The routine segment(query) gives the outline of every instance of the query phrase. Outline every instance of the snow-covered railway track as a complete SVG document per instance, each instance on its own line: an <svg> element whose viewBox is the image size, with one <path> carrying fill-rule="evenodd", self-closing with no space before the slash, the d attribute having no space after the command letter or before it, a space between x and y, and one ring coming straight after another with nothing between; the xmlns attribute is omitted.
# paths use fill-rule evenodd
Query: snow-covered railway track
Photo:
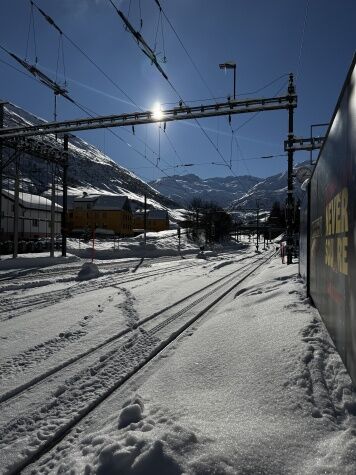
<svg viewBox="0 0 356 475"><path fill-rule="evenodd" d="M131 329L131 337L122 342L120 336L116 335L120 345L115 348L111 345L95 364L74 375L55 391L51 398L27 416L12 420L1 428L0 450L9 451L11 461L7 464L5 474L19 473L44 455L59 443L69 431L73 429L79 422L118 388L169 345L190 326L271 258L272 253L266 258L260 258L229 274L219 279L200 290L141 321L136 329ZM24 433L27 446L24 451L22 433ZM173 314L169 312L172 308L177 309ZM191 299L199 294L197 299Z"/></svg>
<svg viewBox="0 0 356 475"><path fill-rule="evenodd" d="M201 302L213 293L215 293L230 282L234 280L237 274L239 274L247 268L251 266L251 262L238 269L226 275L215 280L202 288L195 291L153 314L137 322L135 326L135 329L147 324L149 322L163 315L164 320L149 331L154 333L168 324ZM78 355L63 362L59 365L34 378L7 392L3 393L0 392L0 404L11 399L36 385L62 370L88 356L131 332L132 328L128 327L110 337L99 344L86 350ZM183 305L180 309L168 317L166 317L167 313L172 309ZM2 376L2 365L0 365L0 379ZM113 286L119 288L120 282ZM196 300L191 300L198 295L200 295ZM188 302L187 306L183 306Z"/></svg>
<svg viewBox="0 0 356 475"><path fill-rule="evenodd" d="M141 272L135 276L119 277L115 274L111 274L89 282L77 282L69 287L63 289L50 291L17 298L12 296L3 298L0 310L0 322L8 320L22 315L34 310L44 308L57 303L65 299L71 298L74 295L96 291L108 287L118 285L175 272L199 265L196 263L190 263L183 266L173 266L154 271Z"/></svg>
<svg viewBox="0 0 356 475"><path fill-rule="evenodd" d="M59 268L44 269L32 268L22 270L12 271L5 275L0 277L0 283L13 282L17 282L19 283L32 281L35 279L49 279L57 276L77 274L82 265L82 261L72 265L66 265ZM110 270L111 268L115 269L126 268L130 265L134 267L141 262L141 258L134 259L121 259L114 262L100 262L96 261L96 265L101 269L105 269ZM155 258L145 258L142 267L150 266L153 263L160 263L170 261L181 260L183 256L162 256Z"/></svg>

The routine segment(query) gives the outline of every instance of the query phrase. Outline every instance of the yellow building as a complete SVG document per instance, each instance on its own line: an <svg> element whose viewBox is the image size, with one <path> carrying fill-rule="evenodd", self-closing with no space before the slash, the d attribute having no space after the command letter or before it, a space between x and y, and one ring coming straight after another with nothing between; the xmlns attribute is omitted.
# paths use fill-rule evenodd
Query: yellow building
<svg viewBox="0 0 356 475"><path fill-rule="evenodd" d="M146 231L151 232L157 232L167 230L169 229L169 216L167 210L160 210L155 209L147 211L146 226ZM144 230L144 212L138 210L134 215L134 222L133 226L135 230Z"/></svg>
<svg viewBox="0 0 356 475"><path fill-rule="evenodd" d="M73 207L68 214L69 229L71 234L94 230L98 234L115 234L121 236L133 236L133 219L132 212L128 198L123 195L91 195L84 193L82 197L75 197L73 203Z"/></svg>

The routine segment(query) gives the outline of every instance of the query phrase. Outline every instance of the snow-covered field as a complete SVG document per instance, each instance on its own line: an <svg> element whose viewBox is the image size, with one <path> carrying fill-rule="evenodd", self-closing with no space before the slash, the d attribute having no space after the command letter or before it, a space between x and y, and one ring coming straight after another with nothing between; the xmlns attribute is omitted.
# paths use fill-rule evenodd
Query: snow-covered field
<svg viewBox="0 0 356 475"><path fill-rule="evenodd" d="M355 406L350 379L317 314L305 298L303 285L297 275L297 265L283 266L278 258L267 259L275 248L256 254L249 245L215 249L199 260L194 253L179 258L109 260L107 268L98 264L99 275L86 281L76 278L82 262L78 257L54 266L34 269L35 279L30 281L31 273L16 276L9 266L2 275L12 274L13 279L0 281L2 304L0 311L1 339L0 388L0 474L16 473L23 468L23 473L104 474L351 474L356 473L354 422ZM240 283L259 263L260 268Z"/></svg>

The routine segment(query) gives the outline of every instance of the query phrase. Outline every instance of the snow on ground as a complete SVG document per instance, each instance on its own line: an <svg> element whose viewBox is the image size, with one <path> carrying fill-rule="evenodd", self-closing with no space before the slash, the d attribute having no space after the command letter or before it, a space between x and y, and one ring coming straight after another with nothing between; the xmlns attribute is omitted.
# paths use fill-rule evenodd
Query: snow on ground
<svg viewBox="0 0 356 475"><path fill-rule="evenodd" d="M9 390L18 384L19 377L22 381L30 380L40 372L45 372L62 361L64 351L66 359L82 353L88 347L96 345L122 329L160 310L212 281L210 270L214 268L218 259L202 262L195 258L177 261L152 263L149 267L136 267L136 272L124 273L108 273L87 282L77 281L63 282L61 276L57 277L59 282L35 288L28 281L24 284L27 288L16 288L14 284L3 283L3 307L0 311L1 333L1 351L0 377L2 381L2 393ZM247 249L241 249L238 255L228 254L222 262L234 263L233 268L239 268L240 264L245 264L253 254ZM129 282L124 281L146 275L147 279ZM224 275L224 270L214 272L214 279ZM157 276L146 273L155 272ZM166 273L170 268L172 273Z"/></svg>
<svg viewBox="0 0 356 475"><path fill-rule="evenodd" d="M284 266L276 259L256 277L249 281L222 305L215 307L200 323L195 325L166 350L125 388L115 394L65 438L51 454L31 467L27 473L98 474L190 474L194 475L221 474L262 475L271 474L356 474L355 406L350 379L316 311L304 297L304 289L297 274L297 265Z"/></svg>
<svg viewBox="0 0 356 475"><path fill-rule="evenodd" d="M168 264L176 271L157 281L156 272L167 272L167 262L161 262L150 267L153 274L143 281L121 284L117 276L105 275L87 282L79 282L65 286L63 282L51 285L48 292L26 289L20 292L14 291L4 292L3 309L6 305L8 310L3 312L1 326L1 351L2 361L0 366L1 396L43 374L48 374L52 369L128 327L135 328L137 322L183 297L211 281L208 270L215 262L202 262L196 259L185 259ZM126 352L126 359L110 357L111 361L110 372L105 362L105 354L91 361L94 373L79 365L75 367L76 374L66 373L59 378L54 378L31 392L31 398L26 394L16 402L16 415L14 419L14 406L3 405L0 418L2 433L0 445L4 463L23 450L31 450L43 441L66 420L71 421L86 403L95 398L114 382L120 367L123 375L137 357L132 351L140 349L139 357L150 351L150 345L155 344L155 340L137 331L132 350ZM247 249L241 249L238 255L227 254L227 259L234 260L236 268L253 254ZM131 277L140 277L148 271L138 267Z"/></svg>
<svg viewBox="0 0 356 475"><path fill-rule="evenodd" d="M47 267L60 264L64 264L78 261L78 257L71 255L67 257L62 257L61 252L57 251L55 253L55 257L50 257L50 252L20 254L16 259L12 259L12 255L4 255L0 256L0 275L9 270L24 269L32 268Z"/></svg>
<svg viewBox="0 0 356 475"><path fill-rule="evenodd" d="M131 238L109 239L95 239L95 248L94 255L96 259L110 259L128 257L153 257L177 255L197 252L198 246L187 239L186 235L182 233L181 238L181 244L179 249L177 230L167 230L169 231L151 232L146 233L146 246L144 243L144 238L143 234ZM86 243L80 240L73 238L68 239L68 251L72 254L81 257L86 258L93 256L93 242L91 240Z"/></svg>

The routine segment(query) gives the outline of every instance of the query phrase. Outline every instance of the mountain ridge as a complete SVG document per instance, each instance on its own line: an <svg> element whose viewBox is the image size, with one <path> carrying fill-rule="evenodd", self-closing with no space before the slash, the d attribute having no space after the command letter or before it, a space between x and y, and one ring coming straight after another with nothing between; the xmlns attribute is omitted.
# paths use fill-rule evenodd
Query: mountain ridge
<svg viewBox="0 0 356 475"><path fill-rule="evenodd" d="M150 182L150 185L163 194L176 201L183 206L187 206L195 198L199 198L205 201L212 201L224 208L230 211L235 211L239 208L255 208L258 199L261 208L269 211L276 200L284 204L287 194L287 171L285 171L265 178L260 178L249 175L238 176L218 177L203 179L194 174L180 175L174 175L170 177L163 177ZM299 198L303 195L299 187L295 187L295 195Z"/></svg>

